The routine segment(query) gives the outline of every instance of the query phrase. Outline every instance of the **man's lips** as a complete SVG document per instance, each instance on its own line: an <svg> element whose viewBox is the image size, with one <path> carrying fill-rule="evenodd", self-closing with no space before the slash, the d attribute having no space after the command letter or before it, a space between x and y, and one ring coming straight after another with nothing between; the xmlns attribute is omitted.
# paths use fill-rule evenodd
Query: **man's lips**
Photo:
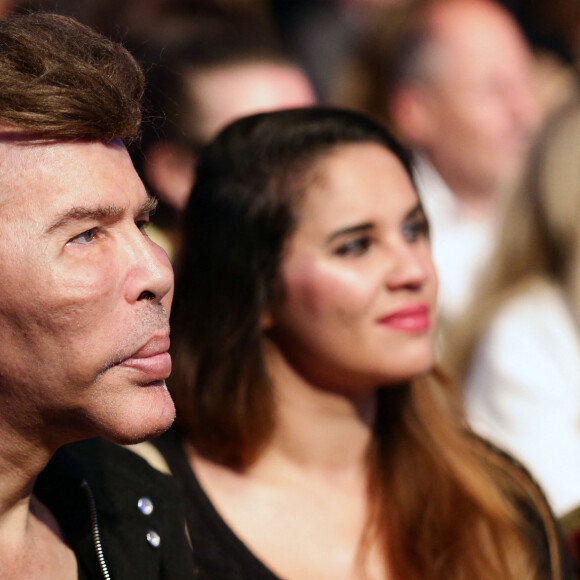
<svg viewBox="0 0 580 580"><path fill-rule="evenodd" d="M148 382L160 381L165 379L171 374L171 358L168 352L170 344L169 336L166 335L161 337L156 337L150 340L132 355L119 363L119 366L133 369L145 375Z"/></svg>
<svg viewBox="0 0 580 580"><path fill-rule="evenodd" d="M426 304L417 304L400 309L378 320L378 322L383 325L388 326L394 329L412 332L423 332L429 330L431 325L430 316L430 307Z"/></svg>

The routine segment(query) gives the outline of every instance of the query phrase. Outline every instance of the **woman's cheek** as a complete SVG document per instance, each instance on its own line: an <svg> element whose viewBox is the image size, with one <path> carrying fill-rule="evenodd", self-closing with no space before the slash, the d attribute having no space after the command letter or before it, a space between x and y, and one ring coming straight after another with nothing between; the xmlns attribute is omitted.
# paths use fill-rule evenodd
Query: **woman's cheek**
<svg viewBox="0 0 580 580"><path fill-rule="evenodd" d="M307 316L319 316L325 313L335 313L340 316L347 318L358 315L365 307L372 292L369 287L368 280L362 279L358 273L350 269L327 263L304 263L295 264L287 277L286 297L293 310L297 308Z"/></svg>

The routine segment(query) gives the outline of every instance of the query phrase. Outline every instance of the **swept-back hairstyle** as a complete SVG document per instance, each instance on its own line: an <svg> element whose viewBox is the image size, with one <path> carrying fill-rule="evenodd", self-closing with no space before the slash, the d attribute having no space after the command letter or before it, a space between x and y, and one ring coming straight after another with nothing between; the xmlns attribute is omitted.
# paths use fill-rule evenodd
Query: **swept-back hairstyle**
<svg viewBox="0 0 580 580"><path fill-rule="evenodd" d="M137 136L141 118L140 103L143 91L143 75L133 57L120 45L111 41L89 28L68 17L45 13L32 13L0 21L0 123L44 139L91 139L103 141L119 138L127 141Z"/></svg>
<svg viewBox="0 0 580 580"><path fill-rule="evenodd" d="M315 187L316 162L340 146L375 142L396 156L410 174L407 154L380 125L357 113L320 107L261 114L242 119L225 128L201 155L196 182L185 217L186 237L180 262L172 317L174 370L170 383L181 423L199 453L220 464L242 469L253 462L272 432L275 408L264 362L261 320L266 308L284 294L279 272L286 242L297 226L303 194ZM453 388L436 371L409 384L379 388L373 441L368 452L369 524L360 552L362 559L370 543L378 540L394 577L411 580L559 578L557 549L553 548L551 561L539 564L527 537L527 525L512 507L517 500L547 510L537 491L508 460L465 431L463 417ZM551 541L554 533L547 523Z"/></svg>
<svg viewBox="0 0 580 580"><path fill-rule="evenodd" d="M503 223L492 259L473 301L469 323L459 323L449 330L447 356L450 367L463 379L468 373L472 357L479 340L496 314L509 299L540 279L557 284L570 308L578 328L580 324L580 229L578 225L580 218L580 165L577 160L580 146L580 98L577 97L550 118L531 150L521 179L503 214Z"/></svg>

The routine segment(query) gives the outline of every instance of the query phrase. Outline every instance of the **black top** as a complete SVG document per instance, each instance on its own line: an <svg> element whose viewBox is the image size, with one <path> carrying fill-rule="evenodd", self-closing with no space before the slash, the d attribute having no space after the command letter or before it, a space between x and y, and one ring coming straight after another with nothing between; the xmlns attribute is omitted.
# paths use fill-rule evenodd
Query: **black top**
<svg viewBox="0 0 580 580"><path fill-rule="evenodd" d="M92 439L61 448L36 480L34 493L50 510L57 520L65 538L77 557L79 580L102 580L106 578L95 544L95 515L98 522L99 545L102 551L101 558L112 580L191 580L199 578L186 537L183 510L173 479L153 469L142 458L123 448L101 439Z"/></svg>
<svg viewBox="0 0 580 580"><path fill-rule="evenodd" d="M199 567L213 580L281 580L258 559L232 530L216 510L204 491L190 466L182 444L182 438L177 428L172 429L152 442L163 455L180 488L185 504L185 515L195 560Z"/></svg>
<svg viewBox="0 0 580 580"><path fill-rule="evenodd" d="M180 488L185 504L185 515L196 562L202 571L213 580L281 580L259 560L232 530L216 510L204 491L190 466L182 444L182 435L178 429L174 428L152 442L164 457ZM533 507L522 502L515 502L529 523L530 541L533 552L537 555L540 569L540 578L549 579L551 575L549 551L543 522L541 517ZM573 576L569 567L569 560L564 556L564 580L571 580Z"/></svg>

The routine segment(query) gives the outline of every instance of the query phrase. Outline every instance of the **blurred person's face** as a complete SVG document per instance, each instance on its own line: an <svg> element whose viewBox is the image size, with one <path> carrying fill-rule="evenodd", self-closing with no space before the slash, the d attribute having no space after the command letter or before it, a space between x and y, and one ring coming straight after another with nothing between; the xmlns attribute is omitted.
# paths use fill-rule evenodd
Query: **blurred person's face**
<svg viewBox="0 0 580 580"><path fill-rule="evenodd" d="M351 391L360 394L376 387L405 381L429 370L433 362L433 344L437 281L429 247L427 223L416 192L404 167L392 153L377 144L342 145L316 164L315 175L300 206L296 231L289 240L281 267L283 287L280 304L274 306L269 317L269 332L274 345L296 372L311 383L323 388Z"/></svg>
<svg viewBox="0 0 580 580"><path fill-rule="evenodd" d="M291 65L265 62L252 62L222 67L196 73L191 80L191 88L196 110L196 126L190 128L190 133L196 134L201 142L208 142L226 125L234 120L250 114L312 105L316 102L312 87L303 72Z"/></svg>
<svg viewBox="0 0 580 580"><path fill-rule="evenodd" d="M425 149L434 165L451 187L484 193L494 191L513 176L523 158L530 139L539 123L539 109L533 85L531 55L514 23L495 6L482 2L456 1L443 5L433 16L433 25L436 30L432 77L424 83L423 104L430 126L419 145Z"/></svg>
<svg viewBox="0 0 580 580"><path fill-rule="evenodd" d="M174 419L174 408L164 382L170 371L168 316L173 288L173 275L167 256L143 231L152 205L122 143L83 143L31 144L2 144L0 160L0 275L2 279L2 298L0 305L0 391L5 422L12 423L15 430L25 428L30 436L49 437L52 445L99 434L121 442L137 442L166 430Z"/></svg>
<svg viewBox="0 0 580 580"><path fill-rule="evenodd" d="M190 119L185 132L194 137L197 147L210 142L223 127L238 118L255 113L313 105L316 101L313 89L303 72L291 65L263 62L254 62L221 67L192 74L189 80L194 111L194 118ZM149 149L146 170L147 179L161 198L180 211L185 208L195 180L195 157L191 151L175 145L162 142Z"/></svg>

